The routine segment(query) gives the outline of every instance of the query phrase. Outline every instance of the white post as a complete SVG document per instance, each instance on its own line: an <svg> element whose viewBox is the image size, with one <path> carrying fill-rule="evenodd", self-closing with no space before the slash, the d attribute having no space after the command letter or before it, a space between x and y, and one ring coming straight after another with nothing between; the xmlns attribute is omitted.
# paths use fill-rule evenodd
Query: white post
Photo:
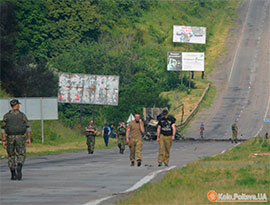
<svg viewBox="0 0 270 205"><path fill-rule="evenodd" d="M41 120L41 128L42 140L42 144L44 144L44 125L43 116L43 112L42 105L43 107L42 101L43 103L42 98L40 98L40 106Z"/></svg>

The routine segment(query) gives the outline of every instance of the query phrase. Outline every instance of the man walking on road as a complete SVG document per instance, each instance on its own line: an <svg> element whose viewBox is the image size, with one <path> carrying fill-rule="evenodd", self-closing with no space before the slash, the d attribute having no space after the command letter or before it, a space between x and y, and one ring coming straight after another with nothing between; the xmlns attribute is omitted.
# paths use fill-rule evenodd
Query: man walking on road
<svg viewBox="0 0 270 205"><path fill-rule="evenodd" d="M25 140L27 145L31 145L31 129L30 124L25 114L19 111L20 106L20 102L14 98L10 103L12 110L5 114L3 118L2 127L2 131L3 145L6 150L7 148L8 158L8 165L10 169L11 175L11 180L22 180L22 169L25 159L26 155L26 151ZM27 133L27 141L25 138L25 133Z"/></svg>
<svg viewBox="0 0 270 205"><path fill-rule="evenodd" d="M157 141L159 144L158 164L158 166L162 166L162 164L163 162L165 166L168 166L170 154L170 149L172 144L172 140L174 140L175 139L176 131L175 123L176 119L168 114L168 110L163 110L162 115L163 116L159 119L157 131Z"/></svg>
<svg viewBox="0 0 270 205"><path fill-rule="evenodd" d="M120 153L123 154L124 154L126 139L125 141L126 137L125 139L126 131L126 127L125 122L121 122L117 130L118 138L118 146L120 150Z"/></svg>
<svg viewBox="0 0 270 205"><path fill-rule="evenodd" d="M86 143L88 147L88 154L93 154L94 152L95 143L95 139L97 132L96 128L95 128L93 120L91 120L86 128L86 133L87 141Z"/></svg>
<svg viewBox="0 0 270 205"><path fill-rule="evenodd" d="M110 126L106 125L108 124L106 123L102 130L102 135L104 139L105 146L108 147L109 139L111 133L111 129Z"/></svg>
<svg viewBox="0 0 270 205"><path fill-rule="evenodd" d="M236 120L232 126L232 144L233 142L237 143L238 129L238 124L237 126L238 122Z"/></svg>
<svg viewBox="0 0 270 205"><path fill-rule="evenodd" d="M140 114L136 114L135 116L135 120L131 121L127 129L126 136L126 142L128 143L130 150L130 156L131 166L134 166L135 162L135 153L136 151L137 165L138 167L141 166L142 158L142 145L143 147L142 135L145 131L144 129L144 125L141 119L140 118ZM129 135L130 133L130 137L129 139Z"/></svg>

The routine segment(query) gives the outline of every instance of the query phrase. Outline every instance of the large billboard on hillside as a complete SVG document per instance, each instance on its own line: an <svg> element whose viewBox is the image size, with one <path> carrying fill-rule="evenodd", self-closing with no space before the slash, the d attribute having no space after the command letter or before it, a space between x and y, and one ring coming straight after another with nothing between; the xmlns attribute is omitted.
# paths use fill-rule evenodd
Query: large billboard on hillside
<svg viewBox="0 0 270 205"><path fill-rule="evenodd" d="M188 43L205 44L206 42L206 27L198 27L184 26L174 25L173 28L173 42L182 43Z"/></svg>
<svg viewBox="0 0 270 205"><path fill-rule="evenodd" d="M59 76L58 102L67 103L87 104L110 105L118 105L119 87L119 76L92 75L82 74L64 73L60 73Z"/></svg>
<svg viewBox="0 0 270 205"><path fill-rule="evenodd" d="M185 71L204 71L204 53L200 52L183 52L182 55L182 70Z"/></svg>

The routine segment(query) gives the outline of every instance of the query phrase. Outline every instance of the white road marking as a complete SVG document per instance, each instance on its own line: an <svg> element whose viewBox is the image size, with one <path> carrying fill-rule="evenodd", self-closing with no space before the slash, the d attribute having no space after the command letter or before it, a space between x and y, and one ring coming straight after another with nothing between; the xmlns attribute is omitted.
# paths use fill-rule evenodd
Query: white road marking
<svg viewBox="0 0 270 205"><path fill-rule="evenodd" d="M119 194L127 193L135 190L139 188L150 181L158 174L162 172L171 170L172 169L176 168L176 166L173 166L160 170L155 171L149 174L143 178L135 184L130 188L122 192L118 193ZM107 200L113 197L116 194L109 196L99 199L91 201L88 202L83 205L97 205L103 201Z"/></svg>
<svg viewBox="0 0 270 205"><path fill-rule="evenodd" d="M264 117L265 120L267 118L267 114L269 110L270 106L270 94L268 98L268 103ZM263 128L263 123L260 128L256 134L255 134L253 138L257 137Z"/></svg>
<svg viewBox="0 0 270 205"><path fill-rule="evenodd" d="M114 196L108 196L106 197L92 201L87 202L85 205L97 205L103 201L107 200L113 197Z"/></svg>
<svg viewBox="0 0 270 205"><path fill-rule="evenodd" d="M249 13L250 8L250 4L251 0L249 3L247 14L245 18L245 21L241 31L241 37L238 43L236 51L234 57L230 73L229 77L228 82L230 82L232 74L234 67L235 61L238 55L238 51L241 43L242 41L243 33L247 22L247 18Z"/></svg>
<svg viewBox="0 0 270 205"><path fill-rule="evenodd" d="M167 169L158 170L152 173L151 173L143 178L135 184L130 188L123 192L121 193L125 193L133 191L139 188L150 181L151 180L159 173L164 171L168 171L175 168L177 166L173 166L166 168Z"/></svg>

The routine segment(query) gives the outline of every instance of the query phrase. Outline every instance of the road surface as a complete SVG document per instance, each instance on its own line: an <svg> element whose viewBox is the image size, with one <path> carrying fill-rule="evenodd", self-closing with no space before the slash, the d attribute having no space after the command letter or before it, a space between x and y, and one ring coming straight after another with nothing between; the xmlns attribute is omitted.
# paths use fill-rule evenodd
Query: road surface
<svg viewBox="0 0 270 205"><path fill-rule="evenodd" d="M23 181L11 181L6 159L0 160L0 171L1 195L0 204L16 205L20 204L27 205L52 204L56 205L79 204L98 204L96 200L109 198L101 203L109 204L114 202L113 194L123 192L131 188L140 180L151 178L146 176L154 176L157 172L166 169L157 167L157 158L158 144L154 142L145 142L143 149L143 162L142 167L130 167L128 157L129 153L127 149L124 155L120 155L117 148L106 150L97 150L94 155L88 155L86 151L39 157L28 157L23 170ZM201 121L205 122L207 138L230 138L231 125L235 119L239 120L240 133L243 134L243 138L249 138L267 130L266 126L262 127L264 118L269 117L270 73L269 65L270 53L269 38L270 34L269 27L269 10L270 0L254 0L252 1L244 1L238 12L239 16L236 22L239 25L232 29L232 33L228 41L228 52L225 57L221 59L217 65L217 70L211 77L217 87L217 96L213 105L210 109L202 111L192 123L186 134L187 137L198 137L198 128ZM170 168L176 167L180 168L189 162L207 156L214 155L229 149L234 145L227 142L174 142L171 152Z"/></svg>

